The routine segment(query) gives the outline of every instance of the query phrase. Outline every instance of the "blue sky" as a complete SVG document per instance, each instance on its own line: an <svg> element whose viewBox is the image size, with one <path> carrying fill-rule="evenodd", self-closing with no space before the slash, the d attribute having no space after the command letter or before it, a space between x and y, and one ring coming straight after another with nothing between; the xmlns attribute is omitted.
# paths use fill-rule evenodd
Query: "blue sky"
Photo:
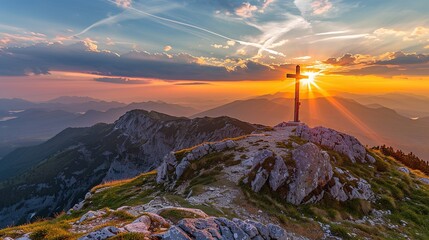
<svg viewBox="0 0 429 240"><path fill-rule="evenodd" d="M0 11L0 64L0 75L7 76L47 74L51 71L71 71L96 73L105 76L135 77L167 79L210 80L251 80L274 79L279 77L297 63L328 72L351 74L371 74L389 77L398 74L399 70L404 68L419 75L428 75L429 64L429 5L426 0L405 1L395 0L374 1L324 0L163 0L2 0Z"/></svg>

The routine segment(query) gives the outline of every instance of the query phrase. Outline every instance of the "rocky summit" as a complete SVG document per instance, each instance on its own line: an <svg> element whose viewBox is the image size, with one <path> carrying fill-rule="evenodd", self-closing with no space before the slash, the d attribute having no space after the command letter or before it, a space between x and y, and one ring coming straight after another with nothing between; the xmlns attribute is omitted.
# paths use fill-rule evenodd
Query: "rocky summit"
<svg viewBox="0 0 429 240"><path fill-rule="evenodd" d="M66 212L53 219L0 230L0 238L25 240L52 239L219 239L267 240L272 239L425 239L429 238L428 217L429 186L423 173L409 168L393 158L385 156L378 150L365 148L355 137L334 130L322 127L311 128L305 125L295 126L280 123L278 126L218 140L203 141L182 150L167 152L156 169L132 178L106 182L90 189L83 200L77 202ZM121 131L135 142L142 138L146 139L147 131L139 131L138 127L145 123L144 119L133 118L115 125L118 130L131 128L136 131Z"/></svg>

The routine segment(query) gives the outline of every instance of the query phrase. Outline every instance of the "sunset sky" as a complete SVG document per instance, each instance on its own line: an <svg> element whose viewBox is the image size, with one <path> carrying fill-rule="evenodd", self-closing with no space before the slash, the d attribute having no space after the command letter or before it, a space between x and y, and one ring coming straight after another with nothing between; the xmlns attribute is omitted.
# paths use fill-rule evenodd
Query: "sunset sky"
<svg viewBox="0 0 429 240"><path fill-rule="evenodd" d="M429 5L427 0L404 1L400 0L375 1L371 0L290 0L95 0L2 0L0 10L0 97L18 97L34 100L44 100L62 95L92 96L104 99L124 101L163 100L187 103L201 99L215 102L283 91L292 91L292 79L285 79L285 73L293 71L296 64L302 64L304 71L317 72L316 83L326 91L340 91L362 93L405 92L429 96Z"/></svg>

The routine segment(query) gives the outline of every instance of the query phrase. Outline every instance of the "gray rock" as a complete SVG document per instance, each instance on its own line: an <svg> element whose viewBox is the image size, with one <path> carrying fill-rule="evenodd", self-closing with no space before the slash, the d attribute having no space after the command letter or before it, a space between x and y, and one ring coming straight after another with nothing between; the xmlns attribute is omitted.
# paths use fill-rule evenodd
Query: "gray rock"
<svg viewBox="0 0 429 240"><path fill-rule="evenodd" d="M429 178L420 178L419 180L425 184L429 184Z"/></svg>
<svg viewBox="0 0 429 240"><path fill-rule="evenodd" d="M190 162L188 161L182 161L181 163L177 165L175 172L176 176L176 179L179 179L185 171L190 165Z"/></svg>
<svg viewBox="0 0 429 240"><path fill-rule="evenodd" d="M267 226L269 230L269 234L272 239L280 240L284 240L288 239L286 231L284 229L277 225L272 224L268 224Z"/></svg>
<svg viewBox="0 0 429 240"><path fill-rule="evenodd" d="M330 192L333 198L339 201L345 201L349 199L349 198L345 191L344 192L344 187L343 185L337 177L334 177L335 185L330 188Z"/></svg>
<svg viewBox="0 0 429 240"><path fill-rule="evenodd" d="M157 168L157 173L156 182L159 184L166 182L168 179L168 173L167 164L168 163L164 162Z"/></svg>
<svg viewBox="0 0 429 240"><path fill-rule="evenodd" d="M230 229L226 226L220 225L219 228L220 228L220 232L222 236L222 239L227 240L234 240L234 236Z"/></svg>
<svg viewBox="0 0 429 240"><path fill-rule="evenodd" d="M105 215L106 213L106 212L102 210L98 210L96 211L89 211L83 215L82 216L78 221L78 223L82 223L83 221L88 220Z"/></svg>
<svg viewBox="0 0 429 240"><path fill-rule="evenodd" d="M270 173L269 182L271 189L275 191L282 185L284 184L287 179L289 175L287 167L282 157L277 156L275 159L274 167Z"/></svg>
<svg viewBox="0 0 429 240"><path fill-rule="evenodd" d="M169 240L192 240L183 230L176 226L172 226L163 236L162 234L162 239Z"/></svg>
<svg viewBox="0 0 429 240"><path fill-rule="evenodd" d="M87 192L84 198L84 200L86 200L92 197L92 195L89 191L88 194Z"/></svg>
<svg viewBox="0 0 429 240"><path fill-rule="evenodd" d="M30 233L29 235L28 233L16 239L17 240L31 240L30 236L29 238Z"/></svg>
<svg viewBox="0 0 429 240"><path fill-rule="evenodd" d="M264 239L269 240L270 238L269 230L268 227L263 224L262 223L251 220L247 220L245 221L255 226L257 229L259 233Z"/></svg>
<svg viewBox="0 0 429 240"><path fill-rule="evenodd" d="M369 154L367 154L366 158L369 163L374 164L376 161L376 159L372 156Z"/></svg>
<svg viewBox="0 0 429 240"><path fill-rule="evenodd" d="M210 149L210 148L209 144L205 143L205 144L200 145L194 148L191 152L196 160L208 154Z"/></svg>
<svg viewBox="0 0 429 240"><path fill-rule="evenodd" d="M228 148L227 145L228 144L224 141L220 142L219 142L212 144L212 146L215 150L216 152L220 152Z"/></svg>
<svg viewBox="0 0 429 240"><path fill-rule="evenodd" d="M399 167L398 170L404 173L409 174L410 174L410 170L406 167Z"/></svg>
<svg viewBox="0 0 429 240"><path fill-rule="evenodd" d="M261 167L258 171L254 179L251 183L251 187L254 192L259 192L263 186L264 186L268 179L269 175L268 171L265 169Z"/></svg>
<svg viewBox="0 0 429 240"><path fill-rule="evenodd" d="M352 190L350 194L350 199L359 199L370 200L374 198L374 194L372 190L371 191L371 186L366 180L359 178L357 184L357 188L352 188Z"/></svg>
<svg viewBox="0 0 429 240"><path fill-rule="evenodd" d="M268 150L264 149L266 150L259 151L253 158L253 167L254 167L259 164L266 160L267 158L275 156L274 155L274 153L272 151Z"/></svg>
<svg viewBox="0 0 429 240"><path fill-rule="evenodd" d="M110 226L103 228L103 229L92 232L87 235L80 238L77 240L102 240L107 239L116 235L119 233L120 233L120 229Z"/></svg>
<svg viewBox="0 0 429 240"><path fill-rule="evenodd" d="M293 204L301 204L306 197L314 190L319 187L324 187L329 182L333 175L333 171L328 154L312 143L307 143L292 151L292 157L296 164L296 173L289 186L289 191L287 197L287 201Z"/></svg>
<svg viewBox="0 0 429 240"><path fill-rule="evenodd" d="M234 222L229 220L225 218L219 217L221 218L216 218L215 221L219 226L223 226L228 227L232 234L234 238L234 240L250 240L250 237L238 226Z"/></svg>
<svg viewBox="0 0 429 240"><path fill-rule="evenodd" d="M301 125L296 128L296 135L300 137L305 140L324 146L336 151L344 154L350 158L353 163L357 161L364 163L367 156L366 148L354 137L343 133L338 132L332 129L322 127L310 128L305 125ZM370 162L376 159L368 159Z"/></svg>
<svg viewBox="0 0 429 240"><path fill-rule="evenodd" d="M149 230L151 226L151 220L149 216L145 215L143 215L131 223L124 226L124 229L128 231L129 232L134 232L143 233L149 235L150 235L150 231Z"/></svg>
<svg viewBox="0 0 429 240"><path fill-rule="evenodd" d="M220 239L221 237L220 229L215 221L215 218L200 218L198 219L183 219L178 222L177 226L180 228L190 236L193 238L198 239Z"/></svg>
<svg viewBox="0 0 429 240"><path fill-rule="evenodd" d="M246 222L236 218L234 218L233 221L235 223L251 238L253 239L255 237L259 235L258 229L253 225L248 222Z"/></svg>

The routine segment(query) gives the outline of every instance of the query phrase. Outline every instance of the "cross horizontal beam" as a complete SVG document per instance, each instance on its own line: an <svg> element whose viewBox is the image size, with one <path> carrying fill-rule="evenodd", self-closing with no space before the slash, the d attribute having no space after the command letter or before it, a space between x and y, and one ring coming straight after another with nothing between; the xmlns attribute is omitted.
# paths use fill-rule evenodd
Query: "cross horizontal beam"
<svg viewBox="0 0 429 240"><path fill-rule="evenodd" d="M305 75L297 74L299 75L295 74L287 74L287 78L303 79L307 79L310 78L306 75Z"/></svg>

